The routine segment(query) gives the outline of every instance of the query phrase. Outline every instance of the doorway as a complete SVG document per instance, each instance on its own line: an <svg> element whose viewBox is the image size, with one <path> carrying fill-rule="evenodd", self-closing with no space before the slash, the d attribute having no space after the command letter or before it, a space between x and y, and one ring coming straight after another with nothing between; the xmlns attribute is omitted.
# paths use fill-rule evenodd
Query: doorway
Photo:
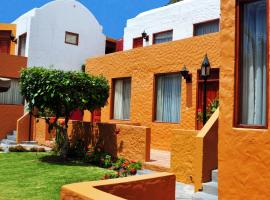
<svg viewBox="0 0 270 200"><path fill-rule="evenodd" d="M219 98L219 68L212 68L210 77L207 80L207 95L206 93L207 99L207 107L215 100ZM204 99L203 85L204 81L201 76L201 70L198 70L197 73L197 97L196 114L196 118L195 122L196 130L201 130L203 126L203 123L199 116L203 111L203 97Z"/></svg>

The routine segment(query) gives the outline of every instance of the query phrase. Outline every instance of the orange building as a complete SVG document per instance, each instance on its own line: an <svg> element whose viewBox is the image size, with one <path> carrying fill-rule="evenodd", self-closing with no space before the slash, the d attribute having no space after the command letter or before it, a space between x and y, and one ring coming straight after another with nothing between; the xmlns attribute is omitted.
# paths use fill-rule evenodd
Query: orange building
<svg viewBox="0 0 270 200"><path fill-rule="evenodd" d="M25 67L26 67L27 63L27 58L18 56L15 56L15 45L16 29L16 25L10 24L0 24L0 78L6 78L11 79L11 84L10 89L6 92L0 94L0 116L1 120L0 127L0 140L5 138L7 134L13 132L11 131L16 130L17 119L23 115L24 106L23 97L20 95L18 79L20 75L20 70Z"/></svg>

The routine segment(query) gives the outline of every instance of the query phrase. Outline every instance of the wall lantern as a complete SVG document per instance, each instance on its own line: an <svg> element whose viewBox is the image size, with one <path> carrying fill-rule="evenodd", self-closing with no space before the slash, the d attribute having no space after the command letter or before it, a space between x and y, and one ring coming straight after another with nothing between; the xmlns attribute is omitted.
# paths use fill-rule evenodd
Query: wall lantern
<svg viewBox="0 0 270 200"><path fill-rule="evenodd" d="M192 81L192 75L193 74L189 73L189 71L185 65L184 65L180 72L182 76L186 81L186 83L191 83Z"/></svg>
<svg viewBox="0 0 270 200"><path fill-rule="evenodd" d="M7 92L10 88L11 84L11 80L6 78L1 78L0 76L0 93L5 92Z"/></svg>
<svg viewBox="0 0 270 200"><path fill-rule="evenodd" d="M201 76L204 77L208 77L212 74L210 74L211 72L211 68L209 60L207 55L207 53L204 57L201 67Z"/></svg>
<svg viewBox="0 0 270 200"><path fill-rule="evenodd" d="M203 89L203 125L205 125L207 121L207 79L211 74L211 66L207 55L207 53L204 57L201 67L201 76L203 79L204 80L203 87L204 91Z"/></svg>
<svg viewBox="0 0 270 200"><path fill-rule="evenodd" d="M17 39L16 38L13 34L14 33L11 33L10 38L11 41L15 43L17 43Z"/></svg>
<svg viewBox="0 0 270 200"><path fill-rule="evenodd" d="M149 40L149 35L144 31L146 30L144 30L141 35L142 35L142 38L145 39L146 42L150 41Z"/></svg>

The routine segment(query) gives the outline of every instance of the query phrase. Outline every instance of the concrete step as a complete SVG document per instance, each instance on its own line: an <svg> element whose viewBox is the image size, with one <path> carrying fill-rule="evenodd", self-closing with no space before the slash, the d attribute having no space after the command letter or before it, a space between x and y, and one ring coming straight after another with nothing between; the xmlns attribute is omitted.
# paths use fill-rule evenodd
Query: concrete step
<svg viewBox="0 0 270 200"><path fill-rule="evenodd" d="M16 142L16 135L12 134L14 135L7 135L7 138L8 140L12 140Z"/></svg>
<svg viewBox="0 0 270 200"><path fill-rule="evenodd" d="M17 144L16 141L7 139L3 139L1 142L2 144L7 145L16 145Z"/></svg>
<svg viewBox="0 0 270 200"><path fill-rule="evenodd" d="M218 195L218 183L216 182L210 182L206 183L203 183L203 192L206 193L213 195Z"/></svg>
<svg viewBox="0 0 270 200"><path fill-rule="evenodd" d="M154 171L146 169L142 170L138 170L137 172L137 175L143 175L156 173Z"/></svg>
<svg viewBox="0 0 270 200"><path fill-rule="evenodd" d="M30 145L37 145L38 144L37 141L21 141L20 145L21 144Z"/></svg>
<svg viewBox="0 0 270 200"><path fill-rule="evenodd" d="M194 194L192 198L192 200L218 200L218 196L205 193L206 192L198 192Z"/></svg>
<svg viewBox="0 0 270 200"><path fill-rule="evenodd" d="M218 170L213 170L212 173L212 181L214 182L218 182Z"/></svg>

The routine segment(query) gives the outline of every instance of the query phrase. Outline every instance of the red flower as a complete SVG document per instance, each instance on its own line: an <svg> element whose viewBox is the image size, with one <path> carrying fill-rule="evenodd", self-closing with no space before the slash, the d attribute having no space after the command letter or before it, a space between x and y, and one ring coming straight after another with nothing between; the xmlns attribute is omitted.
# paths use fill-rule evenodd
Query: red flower
<svg viewBox="0 0 270 200"><path fill-rule="evenodd" d="M49 123L52 124L55 122L56 117L50 117L49 119Z"/></svg>
<svg viewBox="0 0 270 200"><path fill-rule="evenodd" d="M130 160L131 163L137 163L133 160Z"/></svg>
<svg viewBox="0 0 270 200"><path fill-rule="evenodd" d="M60 125L64 126L65 124L65 120L59 120Z"/></svg>
<svg viewBox="0 0 270 200"><path fill-rule="evenodd" d="M118 135L120 133L120 129L116 129L115 131L115 135Z"/></svg>
<svg viewBox="0 0 270 200"><path fill-rule="evenodd" d="M200 107L197 111L198 113L202 112L202 109Z"/></svg>

